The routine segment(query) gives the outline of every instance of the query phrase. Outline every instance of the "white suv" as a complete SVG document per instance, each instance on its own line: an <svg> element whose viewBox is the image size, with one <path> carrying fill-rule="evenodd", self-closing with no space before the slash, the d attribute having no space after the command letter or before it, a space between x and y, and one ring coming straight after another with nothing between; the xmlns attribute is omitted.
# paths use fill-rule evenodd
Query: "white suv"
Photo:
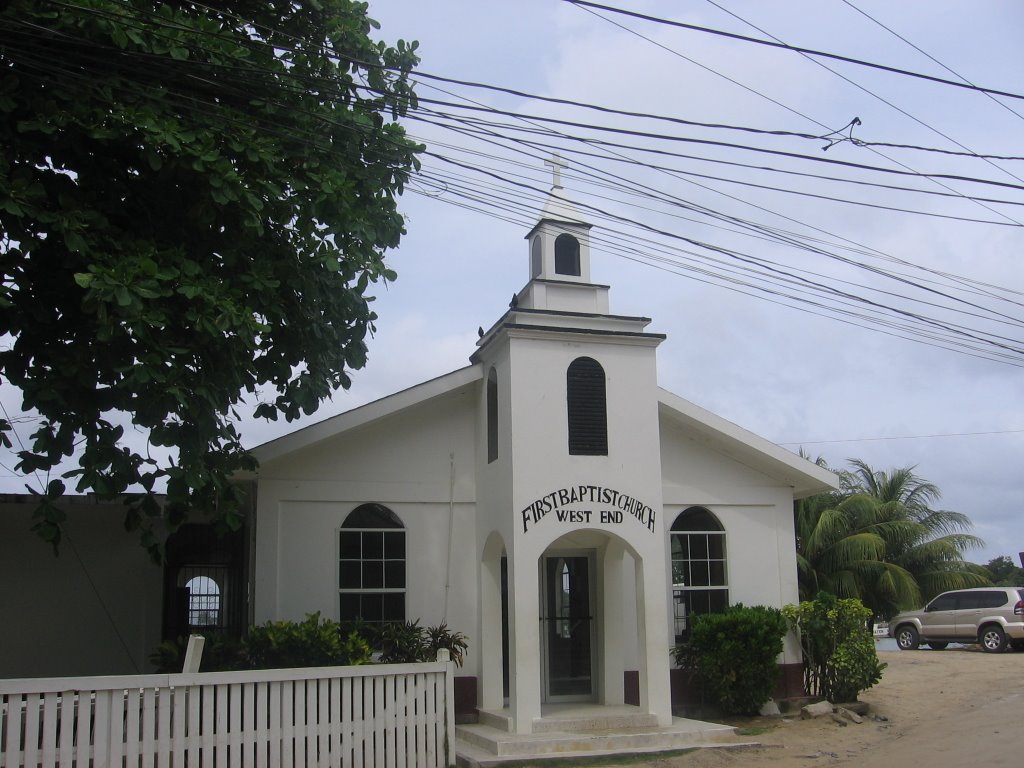
<svg viewBox="0 0 1024 768"><path fill-rule="evenodd" d="M922 641L937 651L943 649L951 642L962 643L980 643L984 651L996 653L1003 651L1009 643L1015 649L1024 649L1024 587L986 587L945 592L936 597L921 610L901 613L889 620L889 637L895 638L900 650L915 650Z"/></svg>

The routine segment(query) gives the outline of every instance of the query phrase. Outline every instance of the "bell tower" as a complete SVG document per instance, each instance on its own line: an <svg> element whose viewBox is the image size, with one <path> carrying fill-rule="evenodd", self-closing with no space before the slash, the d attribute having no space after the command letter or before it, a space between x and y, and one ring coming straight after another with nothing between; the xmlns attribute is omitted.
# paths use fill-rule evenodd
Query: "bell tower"
<svg viewBox="0 0 1024 768"><path fill-rule="evenodd" d="M552 187L538 220L526 237L530 245L530 279L560 280L585 283L590 281L590 254L589 239L591 226L568 199L561 184L561 171L568 165L555 153L545 164L552 169Z"/></svg>
<svg viewBox="0 0 1024 768"><path fill-rule="evenodd" d="M507 711L515 733L529 733L542 714L541 705L573 700L623 706L626 671L637 670L640 712L655 715L662 726L671 722L666 547L663 522L656 349L665 336L646 331L650 318L612 314L609 310L609 287L591 282L591 226L561 188L562 160L556 155L548 164L553 174L551 190L528 237L529 279L497 322L481 334L471 361L481 366L477 463L477 533L481 564L481 709ZM623 650L628 640L636 645L636 659L627 662ZM502 691L507 669L508 692Z"/></svg>
<svg viewBox="0 0 1024 768"><path fill-rule="evenodd" d="M526 236L529 246L529 283L517 296L518 304L526 309L549 310L608 314L608 287L591 284L591 258L590 239L592 226L569 199L561 183L561 171L568 165L555 153L546 163L552 170L552 186L536 223Z"/></svg>

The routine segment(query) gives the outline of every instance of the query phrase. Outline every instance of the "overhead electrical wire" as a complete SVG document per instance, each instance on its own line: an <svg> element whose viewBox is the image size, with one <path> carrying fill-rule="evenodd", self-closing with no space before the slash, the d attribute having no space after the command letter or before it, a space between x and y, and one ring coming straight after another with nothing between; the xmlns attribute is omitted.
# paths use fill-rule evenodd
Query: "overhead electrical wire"
<svg viewBox="0 0 1024 768"><path fill-rule="evenodd" d="M663 50L700 67L733 84L792 113L800 116L826 129L824 124L762 92L752 88L700 62L633 29L594 11L591 7L605 7L594 3L578 2L574 0L565 0L586 12ZM911 167L884 154L872 147L873 152L900 166L912 174L917 174ZM1012 223L1023 226L1024 224L1009 216L994 210L985 204L971 200L977 205L1005 218ZM936 178L931 178L932 182L969 200L970 197L958 192L952 187ZM627 11L625 15L636 15Z"/></svg>
<svg viewBox="0 0 1024 768"><path fill-rule="evenodd" d="M1024 100L1024 95L951 80L842 55L791 45L776 41L760 39L716 29L676 21L585 0L562 0L576 6L593 8L627 16L654 23L687 29L744 42L791 51L812 56L831 59L891 73L929 81L939 84L1015 99Z"/></svg>
<svg viewBox="0 0 1024 768"><path fill-rule="evenodd" d="M865 322L877 323L882 322L896 322L879 320L877 313L895 312L899 316L899 309L886 306L857 295L849 294L830 285L817 285L814 281L786 271L771 268L752 259L746 260L736 250L683 237L683 241L694 243L696 247L703 249L697 258L708 259L708 253L717 253L721 256L731 259L739 259L743 265L742 269L749 275L755 274L749 271L753 269L759 270L757 279L770 281L752 289L760 291L772 291L776 289L767 287L772 284L778 286L780 280L795 290L816 292L818 295L831 296L833 301L845 303L852 302L867 308L868 314L859 317L867 318ZM899 320L901 332L921 334L920 339L938 340L942 344L957 346L980 344L994 355L1011 357L1019 362L1020 349L1016 348L1011 344L1002 345L1004 351L999 351L1000 344L997 340L997 335L976 336L976 330L956 323L949 323L907 312L903 314L903 319ZM770 228L763 225L752 226L752 222L745 222L734 217L723 217L722 221L730 221L732 226L740 226L752 236L756 232L761 237L767 237L783 245L807 247L808 236L801 235L799 241L782 234L774 228ZM919 269L933 275L932 279L938 278L971 284L971 291L983 291L985 296L990 297L989 291L1002 288L998 286L989 286L978 281L925 269L910 262L901 262L910 268ZM555 146L554 142L567 140L567 135L563 132L552 132L546 128L535 133L535 138L545 138L547 142L533 141L535 153L546 144L551 147ZM450 113L442 113L438 110L433 110L435 118L440 121L447 121L450 128L459 122L474 123L464 115L457 116ZM460 190L460 194L469 195L462 203L452 203L462 205L470 205L486 208L488 197ZM472 130L477 132L474 141L483 138L480 132L482 126L488 130L512 131L513 127L507 124L499 125L492 124L484 126L478 124L472 125ZM629 250L642 252L643 248L628 246L621 239L616 243L609 243L608 248L618 248L626 259ZM644 223L632 220L627 217L613 217L612 221L618 221L620 226L634 227L645 231ZM671 264L671 257L663 257L659 249L649 244L642 247L658 251L650 260L656 262L660 259L665 264ZM638 194L634 183L631 179L628 185L622 186L626 182L619 182L614 188L632 194ZM590 184L603 183L611 185L616 184L602 171L600 176L587 180ZM798 136L795 132L774 132L755 130L748 133L761 133L767 136L779 136L792 134L791 138L807 138ZM674 234L655 227L646 227L653 234L671 238ZM898 263L902 261L882 253L879 257L873 249L865 249L864 253L871 253L873 257L892 259ZM694 212L702 216L714 216L715 212L690 206ZM510 208L502 215L513 220L524 215L522 212L516 213ZM479 169L474 170L472 164L460 163L468 173L480 173ZM636 167L641 167L645 164L621 158L618 162L631 162ZM837 312L848 312L838 304L828 311ZM865 248L854 244L837 246L832 242L833 247L852 248ZM427 173L420 175L424 179L430 181L432 172L428 168ZM713 123L702 126L712 130L726 130L722 127L712 128ZM951 310L950 307L935 305L945 311L963 312L961 310ZM921 324L933 326L931 331L922 330ZM439 175L440 184L453 184L452 180L444 181ZM786 301L798 301L799 299L787 295ZM412 112L415 117L422 114L414 107ZM892 280L894 276L889 273L879 273ZM510 113L517 119L525 119L516 113ZM206 104L205 108L215 109L216 105ZM631 151L645 151L641 148L631 147ZM677 204L663 199L662 202L671 205ZM977 313L968 312L965 314L980 317ZM463 105L449 105L450 110ZM739 183L738 180L723 179L733 183ZM986 316L985 320L995 320L995 318ZM309 141L312 137L298 137ZM732 279L720 275L718 279ZM958 297L950 297L954 300L963 301ZM605 182L599 182L597 178L604 178ZM806 222L797 222L802 226L806 226ZM984 308L984 312L991 312L990 308ZM1015 201L999 201L1015 204ZM832 233L825 233L832 237L837 237ZM913 323L918 325L907 326L906 323ZM300 84L295 87L305 87L305 84ZM355 87L366 87L364 83ZM344 125L348 129L353 129L352 126ZM196 104L201 104L201 100L196 100ZM714 159L706 158L711 163ZM973 353L969 348L966 353ZM594 140L591 145L599 143ZM265 130L268 126L260 126ZM869 290L875 291L878 289L870 288ZM495 190L491 189L492 197ZM416 73L417 78L422 73ZM510 162L507 158L503 162ZM1019 343L1016 339L1012 343ZM669 262L663 259L670 258ZM922 285L915 286L920 289ZM892 298L897 298L894 293ZM527 116L533 118L539 116ZM810 137L819 139L822 137ZM865 265L859 265L861 269ZM909 297L897 297L903 299Z"/></svg>
<svg viewBox="0 0 1024 768"><path fill-rule="evenodd" d="M967 85L977 88L976 84L958 72L954 70L876 18L848 0L840 0L846 5L909 46L954 76ZM1024 115L1013 109L990 93L982 91L985 96L1004 109L1024 120Z"/></svg>
<svg viewBox="0 0 1024 768"><path fill-rule="evenodd" d="M980 359L1000 362L1019 367L1024 365L1013 356L993 353L981 347L972 347L961 342L926 334L914 329L907 330L891 323L880 326L877 319L848 312L836 313L836 308L819 303L805 301L803 305L784 300L793 298L765 286L752 283L738 284L734 281L724 283L722 277L706 271L702 272L707 277L702 277L691 270L682 273L679 265L652 259L647 255L633 256L620 250L617 255L672 274L683 275L692 280L721 288L809 314L833 320L907 341L963 354ZM517 217L495 213L493 198L487 194L475 198L479 203L448 201L451 205L522 226L530 226L532 218L524 212ZM614 254L614 250L599 248ZM866 318L859 322L857 318ZM887 330L886 325L894 329Z"/></svg>
<svg viewBox="0 0 1024 768"><path fill-rule="evenodd" d="M748 262L753 258L735 250L707 243L607 211L587 203L577 202L578 206L618 222L631 225L643 230L741 261ZM942 330L949 331L975 342L982 342L1015 355L1024 355L1024 346L1016 346L1003 343L993 338L984 338L975 332L956 328L935 319L921 316L896 307L886 307L895 314L918 320ZM817 287L844 298L862 302L872 307L882 307L876 302L867 298L850 294L830 286L826 286L808 279L796 276L796 280ZM466 169L473 170L471 166L427 150L427 155ZM519 186L527 186L513 180L503 179L508 183ZM485 175L498 176L485 171ZM777 271L769 267L764 267L770 271ZM1024 343L1014 340L1018 345Z"/></svg>
<svg viewBox="0 0 1024 768"><path fill-rule="evenodd" d="M1024 182L1021 177L997 165L990 160L978 156L971 148L918 117L911 114L891 101L830 67L806 53L801 53L817 66L832 74L872 97L878 99L898 113L958 146L961 150L983 161L992 167L1018 181ZM714 0L707 0L707 2L748 26L769 37L781 43L782 41L770 33L745 19Z"/></svg>
<svg viewBox="0 0 1024 768"><path fill-rule="evenodd" d="M823 252L823 251L819 253L821 253L824 255L831 255L826 253L828 252ZM664 169L660 169L658 170L663 170L664 172ZM496 134L495 134L496 136L498 135ZM593 168L590 169L593 170Z"/></svg>

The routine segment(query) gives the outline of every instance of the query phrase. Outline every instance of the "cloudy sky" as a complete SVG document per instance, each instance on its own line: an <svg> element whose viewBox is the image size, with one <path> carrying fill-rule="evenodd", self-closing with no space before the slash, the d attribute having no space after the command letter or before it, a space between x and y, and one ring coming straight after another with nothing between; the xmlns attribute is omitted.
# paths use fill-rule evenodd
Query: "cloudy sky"
<svg viewBox="0 0 1024 768"><path fill-rule="evenodd" d="M652 317L651 331L668 334L659 351L660 385L794 451L803 449L841 469L854 456L878 468L909 466L943 490L942 507L968 513L987 546L971 555L978 562L1024 550L1020 474L1024 461L1024 265L1024 160L983 158L1023 155L1024 101L749 42L553 0L370 0L380 40L419 40L421 109L407 123L409 133L429 146L422 174L400 199L409 232L388 260L400 279L377 291L378 322L367 368L306 424L466 365L480 326L490 327L527 279L526 234L552 178L541 162L556 148L569 164L563 184L594 223L593 279L611 286L612 312ZM748 0L607 0L607 4L666 19L838 55L998 91L1024 92L1024 11L1016 1ZM242 430L250 446L278 436L297 425L245 422ZM508 88L524 96L426 78L426 74Z"/></svg>
<svg viewBox="0 0 1024 768"><path fill-rule="evenodd" d="M968 349L921 334L835 314L801 303L661 263L660 269L635 259L646 250L662 257L673 248L700 249L623 224L624 220L775 262L779 269L842 291L908 313L1003 338L996 343L1021 348L1024 198L1016 188L855 170L744 150L727 150L492 115L494 121L722 160L945 193L947 197L809 178L608 147L609 156L713 176L918 212L900 212L658 171L600 156L601 150L548 133L526 152L511 152L418 119L407 128L433 151L463 165L426 157L424 179L402 198L409 233L389 259L400 279L381 293L369 366L330 407L340 411L465 364L480 325L488 328L527 279L527 210L550 184L542 145L558 146L570 164L563 183L574 200L622 217L609 222L595 213L594 280L612 285L612 311L652 317L650 329L669 335L658 354L662 386L794 451L800 447L838 467L856 456L879 468L911 465L943 490L942 506L969 514L988 546L973 555L979 561L1024 550L1020 471L1024 464L1023 355L988 343ZM383 41L419 40L422 72L589 104L692 121L821 135L861 118L852 136L868 141L1004 156L1023 155L1024 101L1002 98L1008 109L983 93L821 58L836 74L797 54L550 0L508 2L377 0L370 5ZM659 17L812 49L1015 93L1024 79L1024 12L1016 2L721 1L650 2L617 0L609 4ZM955 175L1021 185L1024 163L839 143L823 153L825 143L636 119L423 79L417 91L422 98L644 132L733 143L912 172ZM710 226L721 221L596 184L584 164L719 214L807 238L828 252L897 274L895 280L823 255ZM423 105L458 118L487 116L449 106ZM256 425L246 434L256 443L272 433ZM1019 205L975 202L964 197L1008 200ZM474 158L491 176L467 172ZM460 188L477 192L472 211ZM840 298L810 300L837 307Z"/></svg>

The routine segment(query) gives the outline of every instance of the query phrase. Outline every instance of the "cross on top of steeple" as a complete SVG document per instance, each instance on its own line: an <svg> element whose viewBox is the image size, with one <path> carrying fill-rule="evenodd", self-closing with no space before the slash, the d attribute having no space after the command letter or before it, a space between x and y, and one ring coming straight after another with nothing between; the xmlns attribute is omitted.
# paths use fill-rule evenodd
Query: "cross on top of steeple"
<svg viewBox="0 0 1024 768"><path fill-rule="evenodd" d="M552 169L552 189L562 189L561 178L561 170L568 167L568 163L555 151L550 160L543 161L545 165Z"/></svg>

